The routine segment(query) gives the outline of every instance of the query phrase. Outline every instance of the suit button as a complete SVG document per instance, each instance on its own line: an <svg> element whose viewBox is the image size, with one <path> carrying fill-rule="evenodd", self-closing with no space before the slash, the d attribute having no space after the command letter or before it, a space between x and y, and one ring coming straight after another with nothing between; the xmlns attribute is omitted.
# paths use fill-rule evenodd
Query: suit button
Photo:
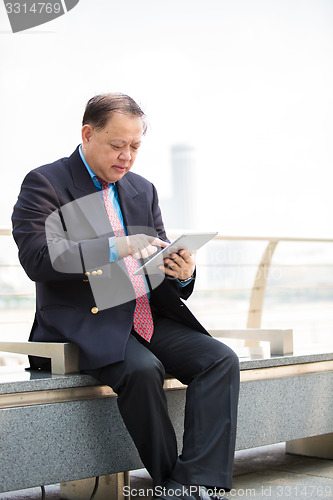
<svg viewBox="0 0 333 500"><path fill-rule="evenodd" d="M93 271L92 274L94 276L96 276L98 274L97 271Z"/></svg>
<svg viewBox="0 0 333 500"><path fill-rule="evenodd" d="M102 275L103 273L103 271L99 269L98 271L97 269L97 275Z"/></svg>
<svg viewBox="0 0 333 500"><path fill-rule="evenodd" d="M92 315L93 314L97 314L99 311L97 307L93 307L91 310Z"/></svg>
<svg viewBox="0 0 333 500"><path fill-rule="evenodd" d="M88 272L85 272L85 275L88 276L90 275L90 272L86 271Z"/></svg>
<svg viewBox="0 0 333 500"><path fill-rule="evenodd" d="M81 281L85 282L89 282L89 280L88 279L84 279Z"/></svg>

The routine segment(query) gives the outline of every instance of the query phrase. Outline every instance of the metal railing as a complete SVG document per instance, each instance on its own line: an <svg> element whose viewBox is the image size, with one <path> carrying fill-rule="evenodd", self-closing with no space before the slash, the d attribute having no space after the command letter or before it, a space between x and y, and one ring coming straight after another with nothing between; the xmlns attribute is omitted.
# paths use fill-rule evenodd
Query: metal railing
<svg viewBox="0 0 333 500"><path fill-rule="evenodd" d="M266 245L256 270L255 276L252 284L247 317L247 328L261 328L262 318L266 288L273 257L279 243L285 242L294 243L312 243L329 244L333 245L333 239L331 238L303 238L281 237L247 236L225 236L217 235L213 241L228 242L264 242ZM275 290L279 289L283 290L298 289L304 290L306 287L301 285L297 286L284 285L280 287L274 286ZM323 266L327 267L330 266L333 270L333 258L331 263L302 264L308 267L314 266L318 267ZM333 290L333 279L330 284L319 287ZM239 288L231 287L229 291L243 291L247 288ZM238 263L239 267L254 266L252 265ZM215 287L214 291L226 290L225 287L217 289ZM171 236L176 237L179 233L174 232ZM294 265L284 264L284 266L297 267ZM203 266L210 267L207 263ZM333 246L332 247L332 256L333 254ZM222 266L227 264L219 264Z"/></svg>
<svg viewBox="0 0 333 500"><path fill-rule="evenodd" d="M198 293L206 292L237 291L248 291L250 295L246 323L247 328L260 328L262 323L262 318L264 307L264 303L267 287L267 282L272 264L273 257L279 244L284 243L310 243L324 245L333 245L333 238L306 238L250 236L225 236L217 235L209 245L220 242L224 243L241 242L261 242L266 245L260 259L259 263L257 257L256 264L248 264L240 262L236 262L230 266L238 266L244 269L251 267L256 266L253 282L250 287L239 287L219 282L218 287L211 288L211 284L208 282L207 287L199 288ZM24 292L19 290L9 293L3 292L0 287L0 297L26 297L33 296L34 292ZM208 258L201 266L207 270L218 267L222 267L226 268L231 265L227 263L211 263ZM274 287L275 290L287 290L294 289L303 290L307 287L301 284L292 286L285 284L283 285ZM333 271L333 260L328 263L309 263L301 264L308 268L316 266L320 269L320 266L330 267ZM0 228L0 236L11 236L11 230L7 228ZM17 263L9 264L0 264L0 268L21 267L17 260ZM331 282L321 285L321 289L332 290L333 294L333 280ZM169 233L170 240L179 235L181 231L173 231ZM293 264L285 264L286 266L295 267Z"/></svg>

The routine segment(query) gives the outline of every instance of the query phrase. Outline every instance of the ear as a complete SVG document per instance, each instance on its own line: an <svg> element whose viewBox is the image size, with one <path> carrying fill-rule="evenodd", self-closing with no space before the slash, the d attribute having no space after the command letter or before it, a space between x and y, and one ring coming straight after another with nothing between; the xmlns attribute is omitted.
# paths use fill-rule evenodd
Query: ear
<svg viewBox="0 0 333 500"><path fill-rule="evenodd" d="M83 145L86 145L91 139L91 138L93 135L94 130L92 126L88 124L85 124L82 128L82 141Z"/></svg>

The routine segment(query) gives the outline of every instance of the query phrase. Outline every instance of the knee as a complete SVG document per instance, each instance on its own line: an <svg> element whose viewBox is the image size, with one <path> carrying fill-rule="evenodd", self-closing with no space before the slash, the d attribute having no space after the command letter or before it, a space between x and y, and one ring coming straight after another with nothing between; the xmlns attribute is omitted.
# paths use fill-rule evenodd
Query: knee
<svg viewBox="0 0 333 500"><path fill-rule="evenodd" d="M144 386L151 384L163 384L165 375L165 371L164 367L160 361L155 356L151 355L143 358L139 358L134 361L131 365L128 370L127 377L127 381L130 381L131 384L138 384Z"/></svg>
<svg viewBox="0 0 333 500"><path fill-rule="evenodd" d="M222 364L224 367L228 367L229 370L233 373L238 373L239 371L239 358L237 354L228 346L220 342L220 345L218 350L217 348L217 353L219 360Z"/></svg>
<svg viewBox="0 0 333 500"><path fill-rule="evenodd" d="M238 371L239 369L239 358L237 354L230 348L228 348L229 352L228 351L228 356L229 362L232 368Z"/></svg>

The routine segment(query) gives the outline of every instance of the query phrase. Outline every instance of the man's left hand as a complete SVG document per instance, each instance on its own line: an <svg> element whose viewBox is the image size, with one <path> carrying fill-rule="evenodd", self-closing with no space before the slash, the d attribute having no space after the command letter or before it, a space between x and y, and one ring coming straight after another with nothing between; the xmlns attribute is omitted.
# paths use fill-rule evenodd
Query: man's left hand
<svg viewBox="0 0 333 500"><path fill-rule="evenodd" d="M191 254L185 250L180 250L178 254L174 253L168 258L164 259L165 266L160 266L161 270L167 275L175 278L181 280L186 280L192 276L194 272L195 268L195 254Z"/></svg>

